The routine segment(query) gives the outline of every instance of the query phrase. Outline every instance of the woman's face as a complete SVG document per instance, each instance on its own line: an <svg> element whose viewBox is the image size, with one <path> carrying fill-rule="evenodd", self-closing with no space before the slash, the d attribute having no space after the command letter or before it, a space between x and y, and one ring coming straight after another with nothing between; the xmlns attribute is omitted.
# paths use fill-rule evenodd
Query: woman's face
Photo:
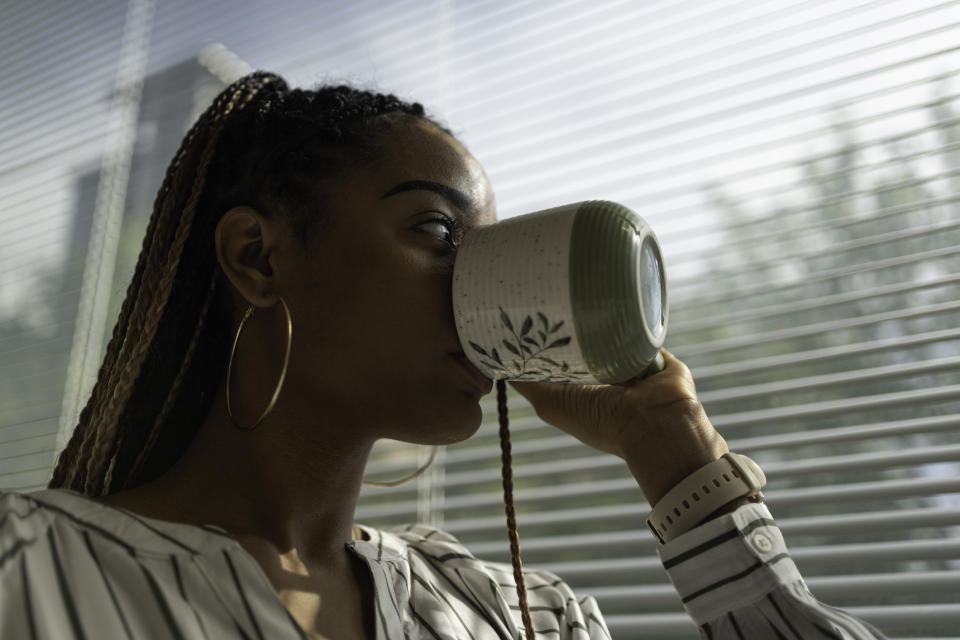
<svg viewBox="0 0 960 640"><path fill-rule="evenodd" d="M284 396L314 405L317 417L346 416L342 429L372 429L376 433L355 433L360 437L384 437L427 444L441 444L463 440L475 432L483 417L477 400L490 390L491 382L479 384L454 354L462 351L457 337L452 306L452 269L460 232L442 218L458 220L463 232L496 221L495 200L489 181L478 162L451 137L422 121L400 120L383 135L377 165L348 173L323 191L329 225L310 244L310 250L289 254L284 271L292 276L281 293L290 306L293 323L293 347Z"/></svg>

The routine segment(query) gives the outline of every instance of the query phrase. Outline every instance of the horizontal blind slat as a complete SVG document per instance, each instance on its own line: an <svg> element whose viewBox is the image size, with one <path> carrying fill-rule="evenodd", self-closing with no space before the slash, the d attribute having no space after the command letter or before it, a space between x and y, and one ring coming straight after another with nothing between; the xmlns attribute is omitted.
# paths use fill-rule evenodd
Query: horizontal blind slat
<svg viewBox="0 0 960 640"><path fill-rule="evenodd" d="M918 627L933 627L941 629L951 629L960 628L960 609L952 604L935 604L931 605L892 605L881 607L852 606L843 608L847 612L883 629L887 633L909 632ZM633 637L647 637L654 635L665 638L691 638L697 636L697 628L685 613L636 615L622 614L604 616L614 638L621 634Z"/></svg>
<svg viewBox="0 0 960 640"><path fill-rule="evenodd" d="M793 405L771 409L763 409L729 414L718 413L710 418L714 426L723 431L802 418L822 418L861 411L903 406L918 406L960 399L960 385L949 385L911 391L895 392L830 401Z"/></svg>
<svg viewBox="0 0 960 640"><path fill-rule="evenodd" d="M895 531L960 525L960 509L925 508L921 509L905 509L825 516L783 518L778 520L779 527L788 535L823 535L835 531L840 534L858 534L876 532L878 526L889 522L889 531ZM647 536L643 523L650 509L643 503L629 504L612 507L591 507L527 513L521 512L517 519L523 531L525 527L546 528L568 523L589 524L607 523L609 527L634 526L630 531L596 534L598 547L606 547L631 542L651 549L655 546L653 538ZM499 540L505 528L503 516L475 517L448 519L444 525L445 529L456 535L478 538Z"/></svg>
<svg viewBox="0 0 960 640"><path fill-rule="evenodd" d="M548 124L553 120L564 120L577 111L623 100L623 91L627 87L634 91L635 83L623 83L624 79L633 77L642 72L645 77L656 78L655 71L663 71L666 81L646 86L636 93L629 94L630 99L636 101L631 115L639 121L654 120L660 109L681 113L680 103L674 96L682 93L678 90L688 85L695 91L716 82L715 71L707 67L692 66L686 75L668 72L675 63L671 61L656 67L657 62L651 62L649 66L632 65L619 73L606 73L598 75L594 81L577 87L581 91L589 91L593 101L572 102L577 106L553 108L541 124ZM934 28L888 40L833 56L827 59L804 63L788 70L794 76L834 66L838 68L840 62L867 56L893 46L905 44L955 28L956 24L949 21ZM715 103L730 95L747 97L752 89L777 86L782 83L785 69L777 66L776 71L738 82L726 82L716 89L695 93L684 100L696 99L700 105ZM771 102L783 102L792 98L823 90L836 84L851 84L860 74L851 75L794 88L737 106L741 113ZM544 139L528 136L516 136L520 129L502 128L496 133L506 136L513 136L524 144L541 144ZM933 54L898 60L888 66L909 64L918 58L942 54L952 50L948 47ZM487 117L474 120L480 125L494 117L481 101L473 101L475 109L487 111ZM509 120L519 108L505 110L501 102L497 118ZM548 98L542 97L538 100L526 100L521 107L530 108L546 102ZM517 151L516 145L500 144L499 149L506 154ZM931 11L938 11L951 5L948 1L927 9ZM880 26L891 26L898 21L898 17L879 22ZM711 111L711 118L727 112L717 109ZM792 49L797 53L802 52L810 43ZM757 64L754 58L746 61L745 66ZM849 38L849 31L834 37ZM552 92L548 96L556 100L561 97ZM875 73L877 69L870 69L859 73ZM726 74L732 74L733 69L725 67ZM488 141L481 138L476 141L482 145ZM636 110L636 104L642 104L644 109ZM525 88L530 92L536 85L530 85ZM877 25L864 25L868 29ZM651 99L643 100L645 94Z"/></svg>
<svg viewBox="0 0 960 640"><path fill-rule="evenodd" d="M801 506L821 503L878 500L960 493L960 477L952 478L914 478L865 482L805 488L781 489L766 494L767 500L773 507ZM564 485L548 487L526 488L515 487L515 500L518 505L527 502L545 507L552 502L601 495L608 499L615 496L627 501L642 502L642 495L636 482L632 479L596 480L588 485ZM493 492L482 490L475 493L461 496L445 496L444 505L446 510L496 507L502 503L502 495L499 491ZM397 500L388 504L366 506L358 510L359 518L380 518L417 512L415 500Z"/></svg>
<svg viewBox="0 0 960 640"><path fill-rule="evenodd" d="M911 293L960 283L960 274L952 274L943 276L927 278L917 281L877 286L866 290L858 290L802 300L795 302L734 311L702 320L689 320L671 328L674 335L689 333L722 325L733 326L749 321L764 320L793 314L804 311L821 310L830 307L848 305L856 302L907 293ZM960 227L960 223L951 226Z"/></svg>
<svg viewBox="0 0 960 640"><path fill-rule="evenodd" d="M960 310L960 302L951 301L870 314L837 320L831 320L782 329L762 332L747 336L738 336L696 343L692 342L683 346L683 354L685 358L702 357L724 351L740 349L745 347L775 343L784 340L809 337L843 330L874 326L884 322L927 317Z"/></svg>
<svg viewBox="0 0 960 640"><path fill-rule="evenodd" d="M657 147L640 147L637 154L670 153L682 142L700 153L650 165L647 171L641 163L636 172L637 183L642 184L645 202L660 203L650 218L682 219L697 211L697 205L668 205L664 203L703 187L703 180L696 170L722 163L725 170L712 179L717 182L734 183L755 177L760 173L774 173L797 168L797 159L792 157L766 162L760 167L749 166L743 159L753 156L767 157L771 151L815 138L835 135L835 125L830 124L780 137L771 136L749 145L713 152L707 144L755 132L760 122L716 132L710 137L694 137L682 141L667 140ZM844 147L845 151L861 153L932 133L949 136L949 130L956 126L957 118L948 118L925 123L920 127L899 128L893 133L848 143ZM906 153L901 156L808 174L809 180L849 177L893 165L899 159L919 159L952 151L956 143L949 143ZM875 121L921 110L930 110L956 100L957 94L950 95L854 120L847 124L852 127L861 126ZM783 187L764 186L738 193L741 200L778 195ZM803 161L813 165L837 157L837 149L805 155ZM739 221L733 220L726 225L731 229L755 232L755 220ZM788 219L799 213L809 212L810 207L792 205L780 211L778 216ZM912 81L910 85L924 85L941 81L937 76ZM660 176L672 179L669 187L655 186ZM795 120L802 112L782 115L784 121ZM707 230L694 226L690 230L703 233ZM663 236L669 240L673 232L668 230ZM682 253L697 254L698 249L691 249ZM820 113L821 109L816 107L811 113Z"/></svg>
<svg viewBox="0 0 960 640"><path fill-rule="evenodd" d="M818 247L812 251L808 249L790 250L784 252L772 259L766 258L743 264L731 269L718 269L717 278L730 278L793 260L810 260L814 258L830 257L856 250L948 232L960 228L956 221L950 220L945 222L938 222L920 227L868 236L849 241L820 247L821 243L817 243ZM941 177L960 176L960 169L936 176ZM821 202L817 206L824 206L829 203ZM813 231L823 231L822 227ZM918 181L910 181L911 184Z"/></svg>
<svg viewBox="0 0 960 640"><path fill-rule="evenodd" d="M960 415L944 415L878 423L865 424L755 437L729 439L728 443L732 450L744 452L760 451L773 448L785 449L810 445L858 441L955 430L960 426ZM512 443L513 457L518 460L531 455L538 457L551 452L568 451L585 451L585 445L536 418L531 418L519 423L511 421L511 431L540 429L546 433L532 440ZM484 444L486 438L482 433L470 441L447 449L445 463L453 468L466 463L489 461L499 457L499 448L494 444ZM377 469L384 474L394 474L409 470L415 458L412 454L402 461L393 461L375 458Z"/></svg>
<svg viewBox="0 0 960 640"><path fill-rule="evenodd" d="M769 371L773 369L800 364L820 364L839 357L862 355L872 355L891 350L906 349L931 343L957 340L960 336L960 329L945 329L894 338L847 344L839 347L830 347L806 351L798 351L782 356L772 356L715 365L698 367L696 373L697 382L702 383L715 378L729 379L730 376L760 371Z"/></svg>
<svg viewBox="0 0 960 640"><path fill-rule="evenodd" d="M945 247L908 255L898 256L821 271L812 271L801 277L780 280L774 279L768 284L752 287L740 287L735 291L713 297L707 296L697 296L696 301L686 299L679 293L675 296L679 303L671 306L673 312L720 302L730 302L773 293L781 293L786 290L855 275L869 274L894 267L912 265L960 255L960 249L953 247Z"/></svg>
<svg viewBox="0 0 960 640"><path fill-rule="evenodd" d="M814 596L825 601L842 601L853 596L864 597L890 595L899 596L918 596L948 592L960 586L960 571L939 571L935 572L905 572L894 574L880 574L820 577L812 577L805 580ZM609 609L628 610L632 607L643 609L674 607L681 601L673 586L668 585L592 587L592 595L598 599L602 608Z"/></svg>
<svg viewBox="0 0 960 640"><path fill-rule="evenodd" d="M716 404L737 400L760 399L770 396L785 397L788 393L819 389L829 387L834 390L848 385L879 381L891 378L905 379L910 376L933 373L946 370L956 370L960 364L960 356L926 360L919 359L909 364L880 366L866 369L851 369L834 373L792 378L780 381L737 386L714 391L705 391L699 394L702 403L715 409Z"/></svg>
<svg viewBox="0 0 960 640"><path fill-rule="evenodd" d="M809 568L842 566L850 563L873 562L883 563L910 560L943 560L960 558L960 540L922 539L902 542L864 543L813 547L791 546L789 553L805 576ZM551 563L543 568L562 576L568 581L575 584L587 583L601 585L631 579L664 579L663 566L658 557L648 557Z"/></svg>
<svg viewBox="0 0 960 640"><path fill-rule="evenodd" d="M863 469L875 470L944 462L955 462L960 473L960 444L920 447L884 452L875 452L829 456L806 460L775 461L765 462L763 468L768 481L777 481L802 475L846 472ZM515 468L513 474L516 483L520 484L534 480L541 481L549 479L555 487L565 484L563 478L587 471L624 470L624 462L617 457L584 449L582 457L568 458L559 463L555 460L529 463ZM490 469L471 471L458 471L454 468L445 470L444 486L449 490L458 488L467 489L481 484L499 481L499 471ZM413 492L417 487L400 486L384 488L383 495Z"/></svg>
<svg viewBox="0 0 960 640"><path fill-rule="evenodd" d="M511 193L539 184L564 180L568 190L575 191L588 183L575 178L591 170L602 169L604 191L619 190L618 185L631 178L643 188L644 196L654 203L674 198L700 185L690 180L698 177L697 170L727 162L732 164L714 179L733 183L747 176L745 166L753 156L767 157L772 150L790 148L813 139L836 136L835 125L823 122L822 107L812 109L801 104L789 111L772 115L759 115L752 123L752 133L765 126L770 137L746 146L731 145L733 141L751 133L751 127L734 118L723 127L714 125L706 133L684 121L669 121L661 125L626 115L621 121L611 118L593 123L594 133L560 128L552 130L549 138L528 149L518 149L512 154L520 160L498 164L497 170L511 177L499 181L502 190ZM901 127L894 133L852 143L849 151L863 151L956 126L956 117L925 122L922 126ZM918 114L955 100L956 94L947 95L851 120L844 124L853 129L906 114ZM829 174L810 174L807 178L850 175L885 166L889 159L852 166ZM787 155L751 169L758 174L795 167L796 160ZM576 132L577 147L565 149L560 142L574 137ZM831 151L804 158L812 163L830 156ZM940 147L913 152L922 157L940 152ZM928 76L918 84L930 84L937 81L938 76ZM548 157L547 153L556 162L543 166ZM794 126L781 132L787 122ZM806 114L809 122L798 120ZM769 191L760 187L758 193ZM745 196L756 196L748 191Z"/></svg>

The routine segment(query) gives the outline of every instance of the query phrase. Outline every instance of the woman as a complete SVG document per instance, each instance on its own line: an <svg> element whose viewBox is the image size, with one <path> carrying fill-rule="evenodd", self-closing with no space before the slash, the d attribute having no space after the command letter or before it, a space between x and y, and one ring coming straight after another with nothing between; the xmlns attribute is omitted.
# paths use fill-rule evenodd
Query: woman
<svg viewBox="0 0 960 640"><path fill-rule="evenodd" d="M345 87L290 91L280 77L258 71L226 88L187 134L159 191L141 254L93 392L46 492L3 495L0 508L0 633L1 637L192 638L513 638L528 635L604 638L609 636L593 598L578 601L563 582L545 573L526 573L531 616L512 589L510 569L478 561L448 535L422 526L388 533L352 524L368 453L380 437L424 444L448 444L470 437L481 423L480 397L492 390L471 373L457 340L450 299L452 264L463 233L496 220L493 191L480 165L449 132L427 117L419 105ZM850 617L821 607L806 591L765 508L743 497L718 509L706 522L663 548L663 558L704 637L881 637ZM651 379L610 386L515 383L543 419L626 461L651 505L687 476L728 452L697 399L692 379L682 363L666 353L667 368ZM766 531L767 551L750 547L747 534ZM697 586L707 568L722 579Z"/></svg>

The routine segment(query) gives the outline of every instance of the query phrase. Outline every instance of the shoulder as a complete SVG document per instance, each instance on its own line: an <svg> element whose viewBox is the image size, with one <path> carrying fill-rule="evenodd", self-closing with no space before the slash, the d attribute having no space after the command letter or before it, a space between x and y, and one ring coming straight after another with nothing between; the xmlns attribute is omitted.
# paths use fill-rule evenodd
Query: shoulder
<svg viewBox="0 0 960 640"><path fill-rule="evenodd" d="M0 491L0 557L11 559L33 547L79 544L87 546L94 540L102 547L111 548L127 556L186 554L195 555L205 551L229 547L232 541L226 533L213 527L201 527L140 517L130 512L102 504L76 492L62 489L55 489L24 493Z"/></svg>
<svg viewBox="0 0 960 640"><path fill-rule="evenodd" d="M513 565L508 562L491 561L477 557L451 533L426 525L409 525L381 530L366 530L373 534L373 540L409 562L414 581L419 579L438 590L468 593L470 597L489 600L488 604L517 609L518 603ZM523 569L523 576L530 606L560 617L590 598L578 598L566 582L551 571L535 569ZM504 548L508 544L505 537Z"/></svg>
<svg viewBox="0 0 960 640"><path fill-rule="evenodd" d="M419 524L390 527L380 532L401 542L400 546L418 550L440 552L446 551L459 553L466 556L474 557L459 541L455 536L450 533L429 525Z"/></svg>
<svg viewBox="0 0 960 640"><path fill-rule="evenodd" d="M395 548L398 557L405 558L411 586L411 601L417 608L432 600L443 602L443 607L462 611L471 617L478 615L492 627L506 630L500 637L518 637L523 626L512 563L486 560L477 557L451 533L430 526L414 525L373 532L383 540L382 546ZM567 638L581 633L590 638L609 640L610 634L594 597L577 596L565 581L550 571L525 569L523 575L529 607L535 629L544 634ZM500 555L508 553L506 538Z"/></svg>
<svg viewBox="0 0 960 640"><path fill-rule="evenodd" d="M45 509L27 494L0 491L0 557L6 559L14 555L20 550L33 544L48 530L56 516Z"/></svg>
<svg viewBox="0 0 960 640"><path fill-rule="evenodd" d="M377 545L389 550L406 559L412 559L443 571L468 568L482 570L488 563L479 559L451 533L429 525L415 524L387 528L382 530L365 528Z"/></svg>

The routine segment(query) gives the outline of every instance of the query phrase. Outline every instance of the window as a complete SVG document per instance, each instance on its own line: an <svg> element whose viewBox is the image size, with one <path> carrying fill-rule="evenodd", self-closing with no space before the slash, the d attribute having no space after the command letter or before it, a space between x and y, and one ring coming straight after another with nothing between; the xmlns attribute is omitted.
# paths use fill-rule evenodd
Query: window
<svg viewBox="0 0 960 640"><path fill-rule="evenodd" d="M152 199L181 135L219 87L226 52L203 48L216 41L251 65L280 72L295 86L343 78L415 98L449 123L489 171L504 217L584 199L620 200L648 219L663 244L672 302L668 347L691 366L708 413L734 449L758 460L769 476L768 501L814 594L873 622L893 638L956 634L960 547L960 194L960 3L926 0L638 2L569 0L555 3L359 2L321 5L208 2L131 0L128 5L9 4L0 9L0 51L10 70L0 104L0 425L0 487L23 490L40 489L90 387L136 259ZM693 637L694 631L656 559L640 493L621 461L589 450L539 420L517 394L510 394L517 504L524 563L557 571L580 592L597 595L616 638ZM476 437L441 452L431 471L407 486L363 492L358 520L378 527L419 518L442 525L482 557L507 560L493 395L483 400L487 420ZM405 475L425 456L412 447L383 444L369 469L378 479Z"/></svg>

